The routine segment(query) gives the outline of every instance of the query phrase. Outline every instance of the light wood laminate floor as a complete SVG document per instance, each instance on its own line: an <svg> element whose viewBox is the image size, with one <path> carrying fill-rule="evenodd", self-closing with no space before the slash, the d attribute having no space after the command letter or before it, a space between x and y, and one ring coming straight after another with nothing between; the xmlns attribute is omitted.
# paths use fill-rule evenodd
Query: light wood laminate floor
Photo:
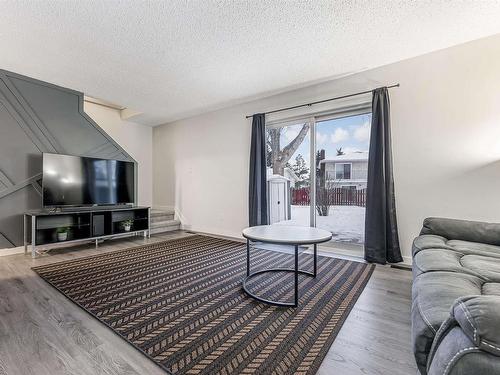
<svg viewBox="0 0 500 375"><path fill-rule="evenodd" d="M47 375L72 374L126 374L153 375L166 373L151 361L94 318L75 305L36 275L30 268L34 266L121 249L153 241L160 241L190 235L185 232L178 231L154 236L149 239L138 237L105 241L97 250L91 245L84 245L72 248L55 250L33 261L30 256L16 255L0 257L0 375L22 375L26 374ZM411 272L377 265L372 277L346 321L319 370L319 375L382 374L418 374L410 348Z"/></svg>

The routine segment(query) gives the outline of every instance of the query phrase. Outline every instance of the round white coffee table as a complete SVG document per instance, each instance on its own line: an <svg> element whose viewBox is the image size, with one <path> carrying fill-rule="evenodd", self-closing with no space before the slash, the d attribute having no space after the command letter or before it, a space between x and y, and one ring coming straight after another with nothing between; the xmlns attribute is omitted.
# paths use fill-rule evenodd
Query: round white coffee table
<svg viewBox="0 0 500 375"><path fill-rule="evenodd" d="M317 244L329 241L332 237L332 233L321 229L309 227L278 225L264 225L246 228L242 231L242 235L247 239L247 275L243 282L243 289L248 295L257 300L272 305L288 307L297 307L299 298L298 285L298 275L301 274L316 277L317 271ZM293 303L269 300L258 296L248 290L247 283L253 276L269 272L294 272L294 288L295 294ZM250 256L250 241L294 246L295 265L293 269L287 268L273 268L261 270L251 273L250 270L251 261ZM298 260L298 251L300 245L310 245L314 245L313 272L303 270L299 269Z"/></svg>

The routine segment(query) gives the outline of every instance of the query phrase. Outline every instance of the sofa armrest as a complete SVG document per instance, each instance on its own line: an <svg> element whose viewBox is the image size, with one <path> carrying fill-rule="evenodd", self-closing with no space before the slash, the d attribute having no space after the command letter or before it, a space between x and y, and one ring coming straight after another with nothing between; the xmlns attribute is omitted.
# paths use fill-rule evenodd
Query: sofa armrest
<svg viewBox="0 0 500 375"><path fill-rule="evenodd" d="M500 245L500 223L492 223L473 221L431 217L424 220L423 227L420 233L422 235L426 235L428 234L441 236L451 240L461 240L496 245Z"/></svg>
<svg viewBox="0 0 500 375"><path fill-rule="evenodd" d="M494 372L488 372L491 368L500 370L500 296L493 296L469 296L460 298L455 301L450 312L450 316L441 326L436 335L428 358L427 369L429 375L438 374L450 374L485 373L500 374L500 371Z"/></svg>
<svg viewBox="0 0 500 375"><path fill-rule="evenodd" d="M426 375L464 375L481 374L496 375L500 374L500 357L491 354L482 350L473 344L458 325L446 332L439 345L436 349L432 360L428 365Z"/></svg>
<svg viewBox="0 0 500 375"><path fill-rule="evenodd" d="M464 297L456 300L453 307L452 314L460 327L473 343L481 349L495 355L500 356L500 296L490 295L485 296L474 296Z"/></svg>

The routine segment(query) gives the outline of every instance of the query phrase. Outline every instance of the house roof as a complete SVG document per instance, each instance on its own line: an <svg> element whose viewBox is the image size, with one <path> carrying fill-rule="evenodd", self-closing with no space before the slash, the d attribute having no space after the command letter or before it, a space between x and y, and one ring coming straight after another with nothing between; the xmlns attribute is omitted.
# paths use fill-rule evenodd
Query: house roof
<svg viewBox="0 0 500 375"><path fill-rule="evenodd" d="M342 155L336 156L332 158L321 160L320 163L329 163L342 162L363 161L368 161L368 151L359 151L355 152Z"/></svg>

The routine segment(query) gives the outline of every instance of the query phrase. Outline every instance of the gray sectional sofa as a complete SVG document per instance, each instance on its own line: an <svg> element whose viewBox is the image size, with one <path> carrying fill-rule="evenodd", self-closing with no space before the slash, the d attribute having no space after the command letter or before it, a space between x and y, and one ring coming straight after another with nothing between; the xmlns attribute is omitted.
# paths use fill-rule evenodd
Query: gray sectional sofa
<svg viewBox="0 0 500 375"><path fill-rule="evenodd" d="M450 374L455 375L475 374L482 375L500 375L500 224L496 224L439 218L427 218L424 222L422 231L413 244L412 334L412 343L418 367L422 375Z"/></svg>

